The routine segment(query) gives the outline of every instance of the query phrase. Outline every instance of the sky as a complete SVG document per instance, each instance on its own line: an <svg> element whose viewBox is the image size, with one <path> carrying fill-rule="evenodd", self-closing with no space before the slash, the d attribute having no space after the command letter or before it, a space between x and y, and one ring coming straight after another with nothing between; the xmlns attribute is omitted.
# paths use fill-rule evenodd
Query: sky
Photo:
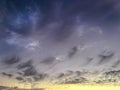
<svg viewBox="0 0 120 90"><path fill-rule="evenodd" d="M80 81L88 82L92 76L92 81L94 81L93 77L95 74L97 79L99 75L109 73L120 73L119 69L120 59L120 52L119 48L120 44L119 40L120 36L120 0L0 0L0 77L1 79L0 84L4 85L17 82L17 83L24 82L45 82L57 83L61 84L62 83L66 84L73 83L80 83ZM72 81L69 80L65 82L64 79L72 76ZM75 78L79 78L79 82L75 81ZM87 74L89 77L86 78ZM82 72L82 76L80 76Z"/></svg>

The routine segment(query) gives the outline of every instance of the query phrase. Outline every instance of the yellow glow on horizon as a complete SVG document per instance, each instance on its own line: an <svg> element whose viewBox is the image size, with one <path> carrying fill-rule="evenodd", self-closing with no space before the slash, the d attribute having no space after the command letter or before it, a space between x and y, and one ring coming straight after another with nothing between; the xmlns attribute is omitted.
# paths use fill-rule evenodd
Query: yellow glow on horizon
<svg viewBox="0 0 120 90"><path fill-rule="evenodd" d="M50 84L46 83L37 83L33 89L36 88L44 88L46 90L120 90L120 86L118 85L111 85L113 84L109 85L111 84L107 85L108 84L104 85L100 85L96 84L98 85L94 84L93 85L85 84L62 84L60 85L56 84L52 84L48 83ZM20 83L19 84L17 83L13 85L14 87L14 85L20 87L18 88L31 89L31 84L29 83L30 84Z"/></svg>
<svg viewBox="0 0 120 90"><path fill-rule="evenodd" d="M119 90L120 88L120 86L105 86L95 85L97 86L93 85L54 85L56 86L52 85L54 86L49 86L45 89L48 90Z"/></svg>

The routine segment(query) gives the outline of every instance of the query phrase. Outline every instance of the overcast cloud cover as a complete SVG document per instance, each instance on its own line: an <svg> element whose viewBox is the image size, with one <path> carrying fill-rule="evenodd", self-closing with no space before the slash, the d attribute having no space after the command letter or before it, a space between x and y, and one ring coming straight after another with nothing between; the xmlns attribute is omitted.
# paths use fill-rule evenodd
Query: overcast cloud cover
<svg viewBox="0 0 120 90"><path fill-rule="evenodd" d="M89 71L97 71L102 72L111 69L119 69L120 52L119 48L120 44L119 40L120 36L120 0L1 0L0 3L0 71L2 79L8 77L14 79L18 81L29 81L27 77L28 75L34 81L39 80L48 79L50 75L56 75L59 73L63 73L60 77L64 76L67 70L77 71L81 71L85 69ZM88 80L80 76L80 80L74 82L79 82L83 80L87 81ZM68 83L73 82L71 81L67 82Z"/></svg>

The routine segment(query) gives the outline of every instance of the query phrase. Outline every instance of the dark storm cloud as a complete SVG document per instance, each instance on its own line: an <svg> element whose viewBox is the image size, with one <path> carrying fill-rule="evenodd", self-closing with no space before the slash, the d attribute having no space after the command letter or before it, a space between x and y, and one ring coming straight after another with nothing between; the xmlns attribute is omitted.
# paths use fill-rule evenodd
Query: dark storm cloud
<svg viewBox="0 0 120 90"><path fill-rule="evenodd" d="M20 60L20 57L16 56L11 56L13 57L7 57L7 58L3 60L3 63L7 65L13 65L19 62L20 62L21 58Z"/></svg>
<svg viewBox="0 0 120 90"><path fill-rule="evenodd" d="M17 66L17 69L21 69L28 68L32 66L33 62L32 60L28 60L27 62L21 63Z"/></svg>
<svg viewBox="0 0 120 90"><path fill-rule="evenodd" d="M5 72L2 72L2 75L5 76L9 77L9 78L13 77L13 75Z"/></svg>
<svg viewBox="0 0 120 90"><path fill-rule="evenodd" d="M109 61L114 55L115 53L111 51L105 51L107 50L104 51L99 55L100 59L99 64L105 63Z"/></svg>

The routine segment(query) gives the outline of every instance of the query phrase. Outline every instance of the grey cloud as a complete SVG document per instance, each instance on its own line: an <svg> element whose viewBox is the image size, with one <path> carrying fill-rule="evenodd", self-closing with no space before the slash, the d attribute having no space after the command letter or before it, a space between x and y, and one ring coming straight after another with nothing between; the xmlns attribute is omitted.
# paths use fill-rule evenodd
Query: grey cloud
<svg viewBox="0 0 120 90"><path fill-rule="evenodd" d="M39 74L38 74L34 76L33 77L34 81L40 81L46 79L49 75L45 73L41 73Z"/></svg>
<svg viewBox="0 0 120 90"><path fill-rule="evenodd" d="M58 80L60 78L62 78L66 75L63 73L59 73L57 76Z"/></svg>
<svg viewBox="0 0 120 90"><path fill-rule="evenodd" d="M16 56L11 56L13 57L7 57L7 58L3 60L3 63L7 65L12 65L17 63L20 62L21 58L20 60L20 57Z"/></svg>
<svg viewBox="0 0 120 90"><path fill-rule="evenodd" d="M76 75L79 76L83 73L80 71L75 71Z"/></svg>
<svg viewBox="0 0 120 90"><path fill-rule="evenodd" d="M34 66L32 66L28 67L26 70L22 71L24 72L24 76L33 76L38 74L38 73Z"/></svg>
<svg viewBox="0 0 120 90"><path fill-rule="evenodd" d="M75 73L71 70L68 70L66 73L67 76L73 75Z"/></svg>
<svg viewBox="0 0 120 90"><path fill-rule="evenodd" d="M45 64L50 64L54 63L54 62L56 59L56 57L49 57L45 58L43 61L39 62Z"/></svg>
<svg viewBox="0 0 120 90"><path fill-rule="evenodd" d="M68 70L64 73L59 73L56 77L60 79L61 78L63 78L71 76L74 74L74 71L70 70Z"/></svg>
<svg viewBox="0 0 120 90"><path fill-rule="evenodd" d="M114 82L119 82L120 78L119 79L120 70L111 70L113 71L108 71L103 73L103 77L106 79L102 82L104 83L105 82L111 83L109 82L116 83Z"/></svg>
<svg viewBox="0 0 120 90"><path fill-rule="evenodd" d="M61 84L76 84L83 83L87 83L89 81L87 79L83 77L78 77L80 78L71 78L65 79L65 81Z"/></svg>
<svg viewBox="0 0 120 90"><path fill-rule="evenodd" d="M16 80L20 81L24 81L24 79L23 78L18 76L17 78L16 76Z"/></svg>
<svg viewBox="0 0 120 90"><path fill-rule="evenodd" d="M5 72L2 72L2 75L5 76L9 77L9 78L13 77L13 75Z"/></svg>
<svg viewBox="0 0 120 90"><path fill-rule="evenodd" d="M110 71L103 73L106 75L116 75L120 73L120 70L112 70L114 71Z"/></svg>
<svg viewBox="0 0 120 90"><path fill-rule="evenodd" d="M59 42L64 41L73 35L74 32L73 27L70 23L66 22L64 23L62 23L64 24L60 26L55 32L55 36L54 37L58 43ZM67 23L67 24L66 25L66 23Z"/></svg>
<svg viewBox="0 0 120 90"><path fill-rule="evenodd" d="M68 57L71 58L77 53L78 49L77 45L76 47L75 45L70 51L68 54Z"/></svg>
<svg viewBox="0 0 120 90"><path fill-rule="evenodd" d="M86 65L90 64L93 60L93 58L88 58L85 64Z"/></svg>
<svg viewBox="0 0 120 90"><path fill-rule="evenodd" d="M17 69L22 69L27 68L32 66L33 62L32 60L28 60L27 62L21 63L17 66Z"/></svg>
<svg viewBox="0 0 120 90"><path fill-rule="evenodd" d="M61 78L73 77L74 76L79 77L85 73L81 71L76 71L68 70L64 73L59 73L57 76L58 79Z"/></svg>
<svg viewBox="0 0 120 90"><path fill-rule="evenodd" d="M112 66L114 68L118 67L120 63L120 60L119 60L115 62L114 62Z"/></svg>
<svg viewBox="0 0 120 90"><path fill-rule="evenodd" d="M100 64L105 63L109 60L114 56L114 52L110 51L105 51L103 52L99 55L100 59L99 63L97 64Z"/></svg>
<svg viewBox="0 0 120 90"><path fill-rule="evenodd" d="M0 38L6 37L10 38L9 31L15 32L23 36L28 36L32 38L33 39L40 39L41 43L43 40L45 43L40 44L43 45L47 43L45 42L48 42L46 46L50 45L55 43L51 42L53 39L57 42L62 42L61 46L63 42L68 43L65 41L70 38L74 33L76 29L74 29L75 25L78 24L76 25L86 22L87 24L89 20L91 25L95 23L95 24L99 23L99 25L104 25L105 26L107 25L111 27L114 25L109 25L109 23L115 24L120 20L119 17L118 11L114 10L113 7L115 3L119 3L119 1L117 0L114 1L112 0L70 0L69 2L64 0L60 0L59 2L54 0L49 1L50 0L29 0L29 2L28 2L24 0L18 1L20 0L9 0L11 1L5 0L1 0L0 7ZM3 60L3 61L5 65L13 65L17 63L18 64L17 69L23 73L17 73L20 75L35 77L36 81L38 79L42 79L43 77L42 75L38 76L38 72L33 65L33 61L21 62L15 58L9 58L5 60ZM51 56L46 58L39 63L48 66L46 65L50 65L53 66L49 68L49 70L55 66L57 64L53 65L57 60L55 59L57 58ZM100 59L99 64L108 62L114 55L113 53L111 54L107 54L107 55L102 53L99 56ZM77 46L74 46L67 54L68 59L71 59L77 54L78 50ZM74 75L76 73L78 77L79 76L84 72L76 71L77 72L61 73L57 78L61 78ZM12 48L7 46L3 48L5 48L6 50L1 49L3 50L0 52L6 51L5 55L6 54L8 53L8 48ZM46 38L51 40L47 40L41 39L41 32L43 37L44 35L45 37ZM89 59L86 63L86 65L90 64L92 61L92 59ZM118 66L119 61L118 63L117 61L113 66L113 67ZM55 23L52 28L48 25L52 23ZM41 58L43 58L46 53L47 52L43 52ZM60 5L53 6L54 2L58 4L59 4L60 1ZM63 49L68 47L64 46L68 44L63 44L63 48ZM6 28L7 28L9 32L8 32L6 32ZM24 37L25 39L25 43L26 43L26 38L28 37ZM63 64L59 64L64 66L64 62L63 60ZM78 22L80 18L80 23L77 22L78 19ZM60 50L60 52L64 51L66 50ZM37 14L38 16L34 15L32 14ZM73 41L69 42L73 44ZM55 49L56 53L58 49ZM32 53L38 55L36 51L36 53ZM76 80L75 82L79 81L80 80ZM59 10L54 10L57 8ZM80 17L78 18L76 20L76 17ZM24 42L23 42L21 44L20 42L21 46ZM2 15L3 16L5 17L3 19ZM6 2L3 4L2 2ZM32 17L33 19L29 18ZM13 48L15 48L14 45ZM20 52L19 49L18 52ZM63 69L63 67L60 68ZM25 53L27 52L26 50Z"/></svg>
<svg viewBox="0 0 120 90"><path fill-rule="evenodd" d="M30 83L34 81L33 80L31 77L28 77L24 80L27 80L25 81Z"/></svg>
<svg viewBox="0 0 120 90"><path fill-rule="evenodd" d="M23 76L23 72L17 72L17 74Z"/></svg>

